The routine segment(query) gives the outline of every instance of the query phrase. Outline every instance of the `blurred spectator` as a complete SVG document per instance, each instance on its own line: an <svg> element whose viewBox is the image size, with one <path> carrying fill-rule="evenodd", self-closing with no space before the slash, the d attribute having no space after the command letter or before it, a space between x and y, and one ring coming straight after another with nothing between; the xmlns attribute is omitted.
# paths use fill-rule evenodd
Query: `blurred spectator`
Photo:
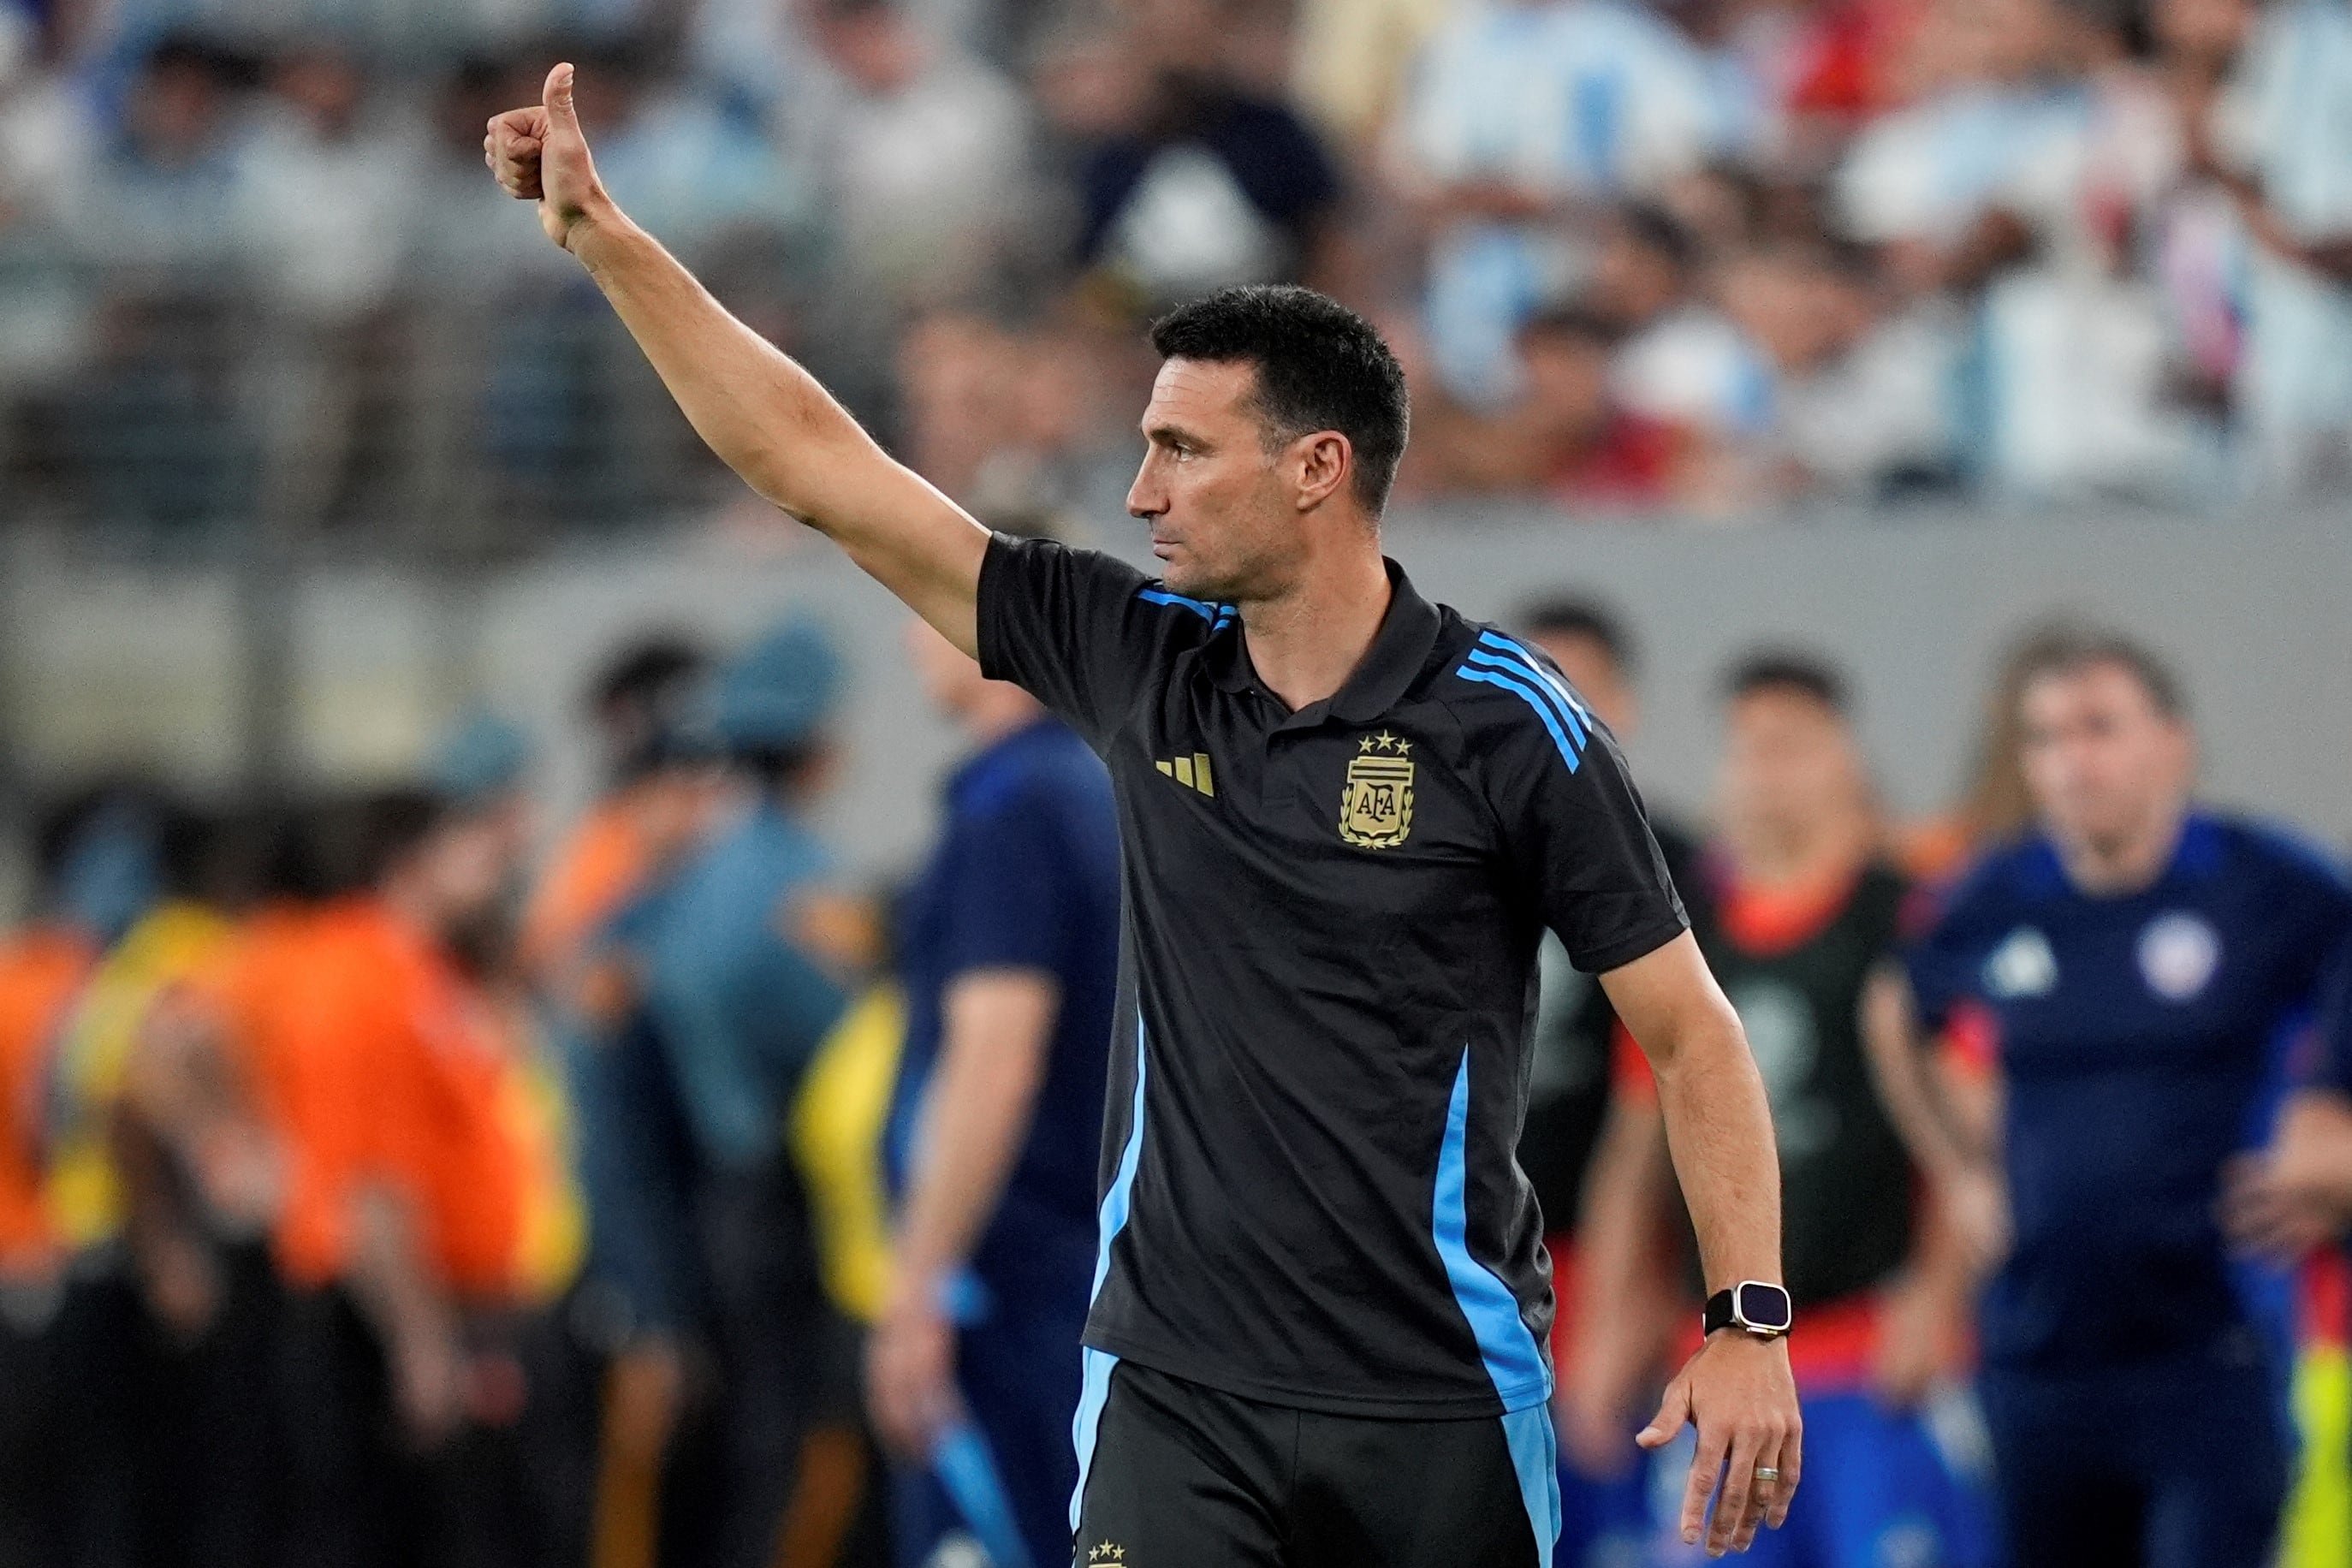
<svg viewBox="0 0 2352 1568"><path fill-rule="evenodd" d="M722 239L744 231L782 239L811 221L814 194L802 177L762 142L692 90L667 46L656 38L642 37L596 45L580 61L580 111L595 143L598 172L614 196L647 229L681 252L698 257ZM532 80L527 93L535 100L540 83Z"/></svg>
<svg viewBox="0 0 2352 1568"><path fill-rule="evenodd" d="M64 208L65 232L82 258L103 268L109 291L99 330L97 364L64 415L63 436L82 476L110 517L181 527L226 517L253 502L254 433L244 420L234 374L241 330L228 289L242 258L233 217L241 123L236 96L243 62L190 37L169 37L151 50L123 97L120 124L98 129L96 162Z"/></svg>
<svg viewBox="0 0 2352 1568"><path fill-rule="evenodd" d="M237 149L236 207L240 244L252 258L257 281L285 311L322 326L348 324L386 300L402 259L404 237L414 232L413 210L421 184L417 128L372 98L367 79L356 61L321 47L299 49L272 65L268 89L250 133Z"/></svg>
<svg viewBox="0 0 2352 1568"><path fill-rule="evenodd" d="M1226 284L1297 279L1308 274L1339 198L1338 175L1316 135L1286 104L1261 97L1234 77L1223 47L1226 34L1242 10L1236 0L1153 0L1135 7L1139 19L1119 39L1118 70L1132 73L1118 116L1086 150L1078 174L1079 254L1128 302L1156 310Z"/></svg>
<svg viewBox="0 0 2352 1568"><path fill-rule="evenodd" d="M248 284L273 303L262 344L270 370L257 388L268 489L262 503L278 516L305 522L324 519L371 456L379 473L385 458L367 437L386 426L379 400L391 390L384 315L416 224L415 205L425 191L419 129L406 115L371 94L361 68L348 57L317 47L297 50L269 68L269 90L238 153L233 211Z"/></svg>
<svg viewBox="0 0 2352 1568"><path fill-rule="evenodd" d="M1930 303L1906 310L1892 310L1865 264L1851 251L1824 247L1761 248L1725 262L1717 286L1727 315L1759 351L1769 373L1765 435L1753 449L1734 454L1713 478L1717 510L1748 503L1732 476L1757 463L1766 495L1822 489L1860 500L1879 500L1949 485L1953 464L1954 334Z"/></svg>
<svg viewBox="0 0 2352 1568"><path fill-rule="evenodd" d="M83 280L76 277L56 225L82 174L77 158L86 122L62 72L51 68L57 26L16 0L0 4L0 461L5 461L11 443L5 423L12 396L48 382L73 365L89 349L91 300Z"/></svg>
<svg viewBox="0 0 2352 1568"><path fill-rule="evenodd" d="M1701 240L1664 205L1635 202L1616 208L1600 223L1591 273L1581 297L1590 308L1626 334L1612 372L1613 387L1626 408L1708 440L1738 439L1753 434L1768 414L1769 372L1752 343L1700 294L1698 283L1706 258Z"/></svg>
<svg viewBox="0 0 2352 1568"><path fill-rule="evenodd" d="M1679 477L1677 435L1670 426L1623 409L1612 388L1612 357L1621 335L1609 321L1589 311L1557 308L1522 325L1516 342L1523 390L1507 410L1486 417L1443 407L1424 409L1423 436L1433 446L1438 482L1449 491L1544 496L1571 510L1622 510L1661 507L1675 498Z"/></svg>
<svg viewBox="0 0 2352 1568"><path fill-rule="evenodd" d="M1526 315L1570 287L1590 261L1564 221L1580 202L1651 192L1705 162L1720 139L1700 59L1685 39L1652 13L1612 0L1486 0L1468 7L1433 38L1396 127L1392 160L1399 180L1423 208L1433 233L1427 310L1438 372L1452 394L1476 405L1494 405L1514 387L1510 336Z"/></svg>
<svg viewBox="0 0 2352 1568"><path fill-rule="evenodd" d="M2286 0L2262 9L2237 68L2215 109L2208 165L2226 170L2254 245L2247 296L2247 348L2238 389L2261 479L2277 489L2305 492L2352 483L2352 157L2347 157L2347 103L2352 103L2352 13L2336 0Z"/></svg>
<svg viewBox="0 0 2352 1568"><path fill-rule="evenodd" d="M1068 510L1085 499L1088 479L1105 446L1105 374L1099 343L1080 329L1049 323L1014 331L971 316L941 314L918 320L899 345L902 435L908 461L928 479L979 513L1055 513Z"/></svg>
<svg viewBox="0 0 2352 1568"><path fill-rule="evenodd" d="M1034 233L1037 221L1027 107L1011 82L948 40L925 34L895 0L815 0L812 30L840 86L814 147L840 248L835 263L845 296L869 309L959 301L992 281L1012 248Z"/></svg>
<svg viewBox="0 0 2352 1568"><path fill-rule="evenodd" d="M1460 8L1463 0L1300 0L1293 79L1299 107L1345 148L1362 149L1376 141L1384 132L1403 100L1412 65L1429 38Z"/></svg>

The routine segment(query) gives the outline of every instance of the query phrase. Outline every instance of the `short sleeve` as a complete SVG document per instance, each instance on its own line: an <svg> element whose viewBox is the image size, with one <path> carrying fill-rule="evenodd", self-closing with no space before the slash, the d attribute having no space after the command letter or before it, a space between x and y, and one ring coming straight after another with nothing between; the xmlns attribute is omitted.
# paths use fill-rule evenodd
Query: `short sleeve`
<svg viewBox="0 0 2352 1568"><path fill-rule="evenodd" d="M1952 1020L1956 1009L1971 996L1976 969L1972 946L1964 934L1969 926L1961 896L1958 892L1939 909L1923 918L1920 931L1902 956L1918 1021L1930 1033L1941 1033Z"/></svg>
<svg viewBox="0 0 2352 1568"><path fill-rule="evenodd" d="M1646 955L1688 930L1687 919L1622 752L1613 738L1579 707L1574 732L1555 711L1540 728L1532 709L1494 759L1490 783L1513 859L1536 879L1535 898L1544 923L1557 934L1578 970L1599 974Z"/></svg>
<svg viewBox="0 0 2352 1568"><path fill-rule="evenodd" d="M1157 664L1167 618L1164 606L1142 599L1151 584L1140 572L1111 556L1046 540L992 537L982 567L977 599L979 658L984 675L1022 686L1097 748L1129 710ZM1213 607L1200 605L1204 628L1214 620ZM1179 606L1192 603L1161 595Z"/></svg>
<svg viewBox="0 0 2352 1568"><path fill-rule="evenodd" d="M996 969L1060 971L1067 948L1063 935L1069 920L1067 881L1056 871L1069 858L1057 845L1049 811L1015 795L997 807L974 813L957 824L949 850L937 972L947 980L974 971Z"/></svg>
<svg viewBox="0 0 2352 1568"><path fill-rule="evenodd" d="M2322 976L2315 997L2316 1047L2310 1085L2352 1096L2352 939L2339 942Z"/></svg>

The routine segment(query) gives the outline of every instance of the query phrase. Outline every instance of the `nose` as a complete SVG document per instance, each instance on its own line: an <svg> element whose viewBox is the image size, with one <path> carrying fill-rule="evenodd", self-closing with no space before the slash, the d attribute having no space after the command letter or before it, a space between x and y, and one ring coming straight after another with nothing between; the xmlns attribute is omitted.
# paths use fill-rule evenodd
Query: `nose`
<svg viewBox="0 0 2352 1568"><path fill-rule="evenodd" d="M1158 479L1156 453L1145 457L1127 498L1127 507L1131 516L1148 521L1164 514L1169 509L1165 487Z"/></svg>

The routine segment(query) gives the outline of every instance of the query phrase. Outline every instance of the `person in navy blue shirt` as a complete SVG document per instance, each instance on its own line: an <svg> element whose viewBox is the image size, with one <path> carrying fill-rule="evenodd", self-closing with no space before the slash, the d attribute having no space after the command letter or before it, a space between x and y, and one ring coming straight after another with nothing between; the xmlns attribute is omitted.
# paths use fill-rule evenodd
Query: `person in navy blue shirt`
<svg viewBox="0 0 2352 1568"><path fill-rule="evenodd" d="M1077 1477L1070 1433L1081 1393L1080 1348L1096 1266L1096 1176L1118 964L1118 828L1108 773L1087 745L1019 687L982 678L979 665L919 620L909 626L910 647L933 700L962 728L976 749L948 782L942 837L904 904L899 930L908 1024L885 1152L898 1207L893 1294L869 1341L869 1396L877 1428L908 1464L897 1489L895 1544L901 1564L929 1563L943 1535L963 1527L986 1542L989 1533L943 1441L976 1430L1031 1568L1053 1568L1070 1560L1067 1501Z"/></svg>
<svg viewBox="0 0 2352 1568"><path fill-rule="evenodd" d="M2352 924L2352 889L2319 858L2271 829L2193 806L2194 741L2175 678L2137 643L2105 633L2049 638L2021 682L2021 758L2039 830L1991 854L1958 885L1907 963L1916 1023L1977 1047L1960 1054L1992 1070L1944 1076L1926 1071L1917 1035L1883 1055L1893 1104L1955 1219L1972 1231L1991 1273L1980 1307L1981 1387L2014 1568L2143 1563L2150 1568L2245 1568L2269 1560L2287 1482L2291 1304L2286 1274L2233 1253L2219 1215L2225 1172L2267 1140L2294 1077L2321 973Z"/></svg>

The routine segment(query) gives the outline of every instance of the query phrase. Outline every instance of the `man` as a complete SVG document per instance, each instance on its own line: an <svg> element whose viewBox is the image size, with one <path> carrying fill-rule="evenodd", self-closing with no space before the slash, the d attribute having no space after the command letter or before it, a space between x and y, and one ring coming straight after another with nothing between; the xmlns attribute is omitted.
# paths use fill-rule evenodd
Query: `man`
<svg viewBox="0 0 2352 1568"><path fill-rule="evenodd" d="M1979 1309L1983 1384L2010 1552L2018 1568L2138 1561L2158 1568L2222 1568L2268 1558L2285 1488L2289 1295L2285 1276L2231 1259L2216 1211L2232 1156L2268 1141L2298 1022L2308 1015L2320 970L2352 926L2352 895L2333 870L2264 829L2192 806L2195 745L2178 681L2151 654L2124 637L2094 632L2047 640L2021 671L2021 755L2040 831L1989 857L1958 886L1907 965L1918 1024L1969 1041L1980 1072L1957 1084L1931 1074L1916 1033L1883 1054L1890 1102L1952 1219L1996 1268Z"/></svg>
<svg viewBox="0 0 2352 1568"><path fill-rule="evenodd" d="M503 816L414 788L378 795L365 805L367 883L251 949L249 974L230 978L229 1026L250 1033L240 1047L283 1144L284 1181L274 1244L288 1287L278 1349L289 1458L281 1552L286 1562L358 1564L405 1561L404 1552L499 1562L514 1552L516 1535L552 1541L551 1516L534 1516L528 1494L503 1490L514 1474L512 1427L534 1395L504 1334L507 1320L559 1284L580 1248L576 1205L566 1205L561 1150L546 1120L517 1113L532 1103L531 1066L519 1026L477 971L513 888L515 835Z"/></svg>
<svg viewBox="0 0 2352 1568"><path fill-rule="evenodd" d="M1611 1098L1611 1063L1620 1024L1606 994L1591 977L1577 971L1557 937L1547 934L1539 949L1539 1001L1530 1047L1529 1100L1517 1156L1549 1229L1546 1241L1559 1305L1550 1342L1556 1358L1566 1356L1577 1339L1576 1233L1588 1172L1595 1158ZM1555 1560L1564 1568L1643 1550L1649 1531L1648 1487L1627 1444L1632 1425L1612 1410L1605 1422L1580 1419L1568 1402L1587 1381L1563 1363L1557 1411L1565 1448L1561 1468L1562 1533ZM1622 742L1632 743L1641 718L1631 637L1612 611L1594 600L1563 597L1540 602L1518 616L1525 636L1554 661L1589 707ZM1653 816L1652 828L1695 925L1703 925L1695 842L1673 823ZM1614 1300L1612 1313L1630 1312L1631 1302Z"/></svg>
<svg viewBox="0 0 2352 1568"><path fill-rule="evenodd" d="M731 319L602 192L572 110L571 68L555 68L543 104L492 121L486 158L600 283L703 436L770 500L823 531L991 675L1023 684L1107 757L1122 812L1123 960L1073 1516L1082 1552L1101 1563L1148 1551L1181 1562L1525 1564L1547 1560L1556 1531L1542 1223L1513 1163L1537 932L1551 924L1654 1057L1713 1282L1748 1324L1717 1334L1673 1383L1647 1441L1701 1426L1682 1524L1696 1541L1720 1478L1710 1544L1744 1548L1797 1483L1796 1411L1785 1346L1769 1111L1736 1019L1699 959L1613 742L1548 665L1514 642L1430 605L1380 555L1378 522L1406 436L1402 374L1363 321L1309 291L1252 287L1214 295L1161 322L1146 460L1129 498L1168 574L1162 586L1111 558L1041 541L998 540L884 453L803 372Z"/></svg>
<svg viewBox="0 0 2352 1568"><path fill-rule="evenodd" d="M974 661L919 620L910 624L909 647L934 704L956 720L977 748L949 782L942 840L903 906L900 945L910 1014L887 1146L899 1203L894 1286L867 1348L869 1394L878 1430L902 1453L925 1461L967 1415L992 1452L1029 1561L1047 1568L1067 1555L1066 1501L1076 1474L1067 1436L1080 1399L1080 1343L1095 1258L1094 1182L1105 1089L1105 1050L1118 984L1118 830L1108 775L1085 744L1020 687L985 679ZM938 1486L926 1475L902 1483L896 1543L902 1565L925 1564L950 1522Z"/></svg>
<svg viewBox="0 0 2352 1568"><path fill-rule="evenodd" d="M576 994L591 978L580 973L585 951L607 921L647 883L665 873L699 840L714 805L714 771L684 713L708 678L708 660L698 648L680 639L657 636L630 643L614 655L593 680L584 706L599 742L606 780L604 792L563 837L535 886L524 917L520 952L526 970L560 999L593 1009L593 999Z"/></svg>
<svg viewBox="0 0 2352 1568"><path fill-rule="evenodd" d="M811 622L789 620L758 639L720 673L712 706L716 731L740 790L737 814L615 925L614 942L642 967L640 1017L625 1027L604 1096L607 1134L626 1142L627 1179L646 1184L615 1223L634 1226L644 1270L628 1286L646 1330L685 1330L709 1356L709 1381L667 1469L670 1516L709 1532L709 1561L736 1568L772 1563L813 1420L847 1413L848 1333L822 1294L806 1185L789 1160L784 1131L806 1070L847 1006L855 954L834 951L834 927L856 923L826 889L834 861L808 818L830 777L841 661L829 637ZM674 1106L681 1139L673 1141L662 1113Z"/></svg>
<svg viewBox="0 0 2352 1568"><path fill-rule="evenodd" d="M1871 980L1895 950L1906 886L1876 855L1877 822L1839 674L1810 655L1765 653L1738 664L1727 682L1726 742L1719 779L1717 835L1699 874L1708 896L1694 928L1752 1041L1773 1108L1789 1217L1784 1247L1790 1288L1808 1329L1791 1350L1813 1454L1827 1478L1808 1489L1766 1556L1805 1568L1863 1568L1915 1558L1957 1568L1979 1561L1984 1523L1931 1436L1921 1408L1965 1334L1966 1263L1936 1228L1914 1226L1912 1163L1875 1091L1863 1035ZM1613 1125L1592 1173L1574 1410L1591 1429L1582 1443L1618 1445L1657 1352L1657 1327L1612 1305L1634 1300L1643 1282L1679 1268L1664 1246L1675 1223L1666 1150L1647 1073L1634 1056L1626 1060Z"/></svg>

